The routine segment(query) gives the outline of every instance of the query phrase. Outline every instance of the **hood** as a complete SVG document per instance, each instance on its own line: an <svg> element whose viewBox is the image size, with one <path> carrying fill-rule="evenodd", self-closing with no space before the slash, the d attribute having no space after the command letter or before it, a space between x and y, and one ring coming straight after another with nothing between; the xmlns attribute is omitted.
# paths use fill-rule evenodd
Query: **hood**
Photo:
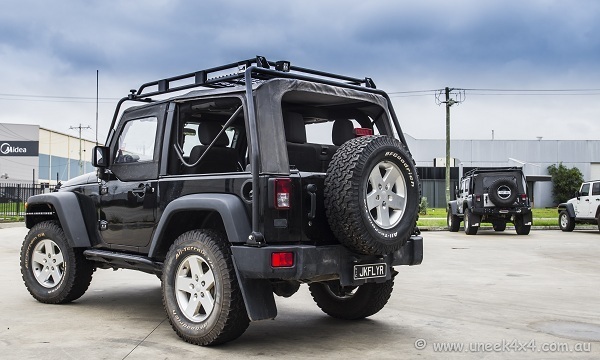
<svg viewBox="0 0 600 360"><path fill-rule="evenodd" d="M93 183L95 183L99 180L97 180L96 171L78 176L69 180L61 184L61 189L63 188L81 185Z"/></svg>

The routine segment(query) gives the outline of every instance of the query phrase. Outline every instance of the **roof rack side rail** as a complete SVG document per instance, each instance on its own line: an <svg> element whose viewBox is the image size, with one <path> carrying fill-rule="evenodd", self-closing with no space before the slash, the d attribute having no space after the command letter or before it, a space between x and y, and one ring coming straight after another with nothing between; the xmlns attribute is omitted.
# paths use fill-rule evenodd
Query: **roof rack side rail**
<svg viewBox="0 0 600 360"><path fill-rule="evenodd" d="M137 91L132 91L131 98L146 98L152 96L199 87L217 88L230 87L238 85L245 85L244 74L245 69L253 65L261 69L271 69L272 66L276 72L270 73L268 78L272 78L280 76L284 73L298 74L308 74L320 77L326 79L333 79L353 85L359 86L363 85L368 88L376 88L372 79L367 77L362 79L315 70L291 65L289 61L268 61L264 56L257 56L256 58L244 60L220 66L189 73L154 81L142 84ZM178 85L174 83L183 80L190 80L190 84ZM144 93L148 88L156 86L157 90ZM229 70L231 71L227 74L217 74ZM283 77L297 77L288 75Z"/></svg>
<svg viewBox="0 0 600 360"><path fill-rule="evenodd" d="M184 90L200 86L213 87L224 87L227 85L217 85L221 83L225 84L233 80L243 78L243 70L256 62L256 59L248 59L220 66L167 78L142 84L135 94L134 97L147 97L177 91ZM187 79L193 80L193 82L188 84L172 87L172 83ZM215 73L226 70L231 70L236 72L227 75L219 76L215 76ZM159 90L146 93L143 93L146 89L153 86L157 86Z"/></svg>

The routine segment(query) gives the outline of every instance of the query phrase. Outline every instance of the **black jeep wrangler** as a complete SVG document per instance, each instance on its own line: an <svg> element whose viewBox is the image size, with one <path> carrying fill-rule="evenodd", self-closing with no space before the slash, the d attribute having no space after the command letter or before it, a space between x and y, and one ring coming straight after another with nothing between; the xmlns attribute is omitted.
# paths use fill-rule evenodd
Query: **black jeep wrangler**
<svg viewBox="0 0 600 360"><path fill-rule="evenodd" d="M518 235L526 235L530 232L532 221L532 211L526 189L526 180L521 168L514 167L502 168L474 169L463 176L456 191L456 200L449 202L447 212L447 223L449 231L457 232L460 226L460 222L464 220L464 230L467 235L476 235L481 222L491 222L495 231L504 231L508 222L513 222Z"/></svg>
<svg viewBox="0 0 600 360"><path fill-rule="evenodd" d="M415 225L420 195L417 171L387 93L376 89L371 78L360 79L292 66L286 61L272 62L260 57L148 83L118 102L105 146L95 147L92 160L98 171L67 181L54 192L28 198L26 224L30 230L21 249L21 273L26 286L33 297L44 303L67 303L84 295L97 268L111 269L126 268L156 274L161 278L164 307L174 331L187 342L202 345L220 344L239 337L252 321L275 318L277 311L273 294L290 297L306 282L317 305L330 316L345 319L361 319L379 312L389 300L397 265L418 265L422 262L423 243ZM193 88L201 89L168 99L155 99L161 95ZM138 106L119 111L124 102L139 102Z"/></svg>

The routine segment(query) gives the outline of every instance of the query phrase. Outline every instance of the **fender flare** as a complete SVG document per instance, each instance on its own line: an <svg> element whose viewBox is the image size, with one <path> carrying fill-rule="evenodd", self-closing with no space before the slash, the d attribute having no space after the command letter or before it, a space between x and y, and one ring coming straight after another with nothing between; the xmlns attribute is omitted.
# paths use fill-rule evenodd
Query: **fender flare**
<svg viewBox="0 0 600 360"><path fill-rule="evenodd" d="M458 214L458 209L457 202L455 201L450 201L448 207L450 211L451 214L454 215L458 216L461 214Z"/></svg>
<svg viewBox="0 0 600 360"><path fill-rule="evenodd" d="M572 203L562 203L558 205L559 214L562 210L568 211L567 212L571 218L576 218L574 208Z"/></svg>
<svg viewBox="0 0 600 360"><path fill-rule="evenodd" d="M229 194L195 194L181 197L169 203L163 212L153 236L148 257L154 257L160 241L169 222L178 212L190 210L204 210L215 211L219 213L224 223L227 236L230 243L244 244L251 233L250 221L243 202L239 197ZM235 270L249 318L253 321L276 318L277 310L271 284L268 279L249 279L239 272L234 254L233 261Z"/></svg>
<svg viewBox="0 0 600 360"><path fill-rule="evenodd" d="M26 227L30 229L35 225L32 220L28 215L35 215L36 211L30 211L31 207L38 205L51 205L54 209L69 243L70 246L75 248L80 247L91 247L91 243L89 235L87 231L86 226L80 204L76 193L64 191L65 192L54 192L46 194L35 195L27 199L28 209L25 217Z"/></svg>
<svg viewBox="0 0 600 360"><path fill-rule="evenodd" d="M154 257L169 221L179 212L191 210L202 210L215 211L219 213L224 223L227 237L231 243L245 243L251 232L250 221L243 202L239 197L229 194L194 194L181 197L172 201L167 205L162 214L152 238L148 256L151 258Z"/></svg>

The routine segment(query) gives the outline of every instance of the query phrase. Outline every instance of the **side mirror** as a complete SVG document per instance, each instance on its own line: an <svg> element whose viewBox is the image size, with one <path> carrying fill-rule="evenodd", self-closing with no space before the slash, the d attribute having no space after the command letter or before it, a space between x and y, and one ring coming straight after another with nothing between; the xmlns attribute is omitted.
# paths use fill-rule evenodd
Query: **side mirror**
<svg viewBox="0 0 600 360"><path fill-rule="evenodd" d="M100 168L104 168L108 167L109 163L110 156L109 155L110 152L108 147L104 146L95 146L93 150L92 161L93 166Z"/></svg>
<svg viewBox="0 0 600 360"><path fill-rule="evenodd" d="M574 197L578 199L579 200L581 195L582 194L578 191L577 190L574 194Z"/></svg>

